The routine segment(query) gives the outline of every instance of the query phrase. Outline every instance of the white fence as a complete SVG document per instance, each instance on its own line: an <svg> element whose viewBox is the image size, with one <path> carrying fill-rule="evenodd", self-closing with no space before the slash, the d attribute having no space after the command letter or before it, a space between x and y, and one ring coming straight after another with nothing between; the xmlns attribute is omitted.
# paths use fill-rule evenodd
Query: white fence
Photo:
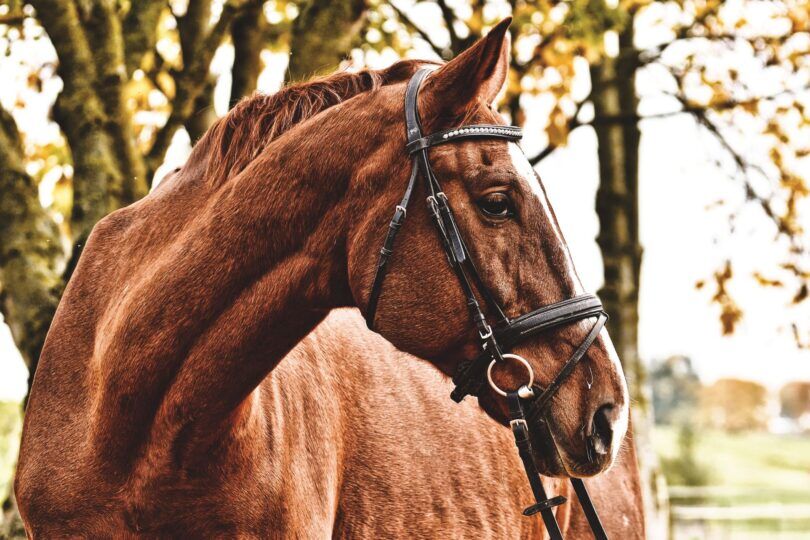
<svg viewBox="0 0 810 540"><path fill-rule="evenodd" d="M736 488L671 486L669 490L670 504L671 536L673 540L709 539L714 540L751 540L755 539L782 540L805 539L810 538L810 501L810 487L810 481L806 492L752 489L746 490Z"/></svg>

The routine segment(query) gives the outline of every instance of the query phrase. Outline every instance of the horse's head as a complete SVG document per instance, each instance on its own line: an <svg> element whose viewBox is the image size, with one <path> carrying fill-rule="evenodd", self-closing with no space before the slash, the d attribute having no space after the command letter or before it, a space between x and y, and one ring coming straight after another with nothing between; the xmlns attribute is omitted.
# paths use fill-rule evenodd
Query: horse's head
<svg viewBox="0 0 810 540"><path fill-rule="evenodd" d="M486 137L461 140L429 149L429 159L458 224L458 228L482 280L470 283L494 327L495 315L481 293L485 288L510 319L583 293L566 244L539 178L517 144L506 140ZM417 181L412 203L396 240L374 318L374 328L399 348L430 360L451 376L460 363L473 359L481 352L480 328L473 323L462 284L449 264L426 199L430 192L426 181ZM552 398L544 415L551 437L538 425L529 425L537 440L535 446L539 468L544 474L585 476L598 473L611 465L627 429L628 395L621 366L606 331L602 330ZM467 51L429 75L421 87L417 103L424 134L471 124L505 124L491 106L507 77L509 58L508 21L503 22ZM396 141L383 146L360 171L380 191L370 198L368 212L351 233L348 250L351 287L359 305L367 310L379 251L392 213L407 185L412 163L404 147L403 84L384 87L370 96L385 127L376 136ZM544 331L514 345L510 351L527 359L536 375L536 384L543 388L551 382L594 327L595 316ZM526 383L526 371L519 363L507 361L493 369L493 381L504 389L516 389ZM479 403L495 420L507 421L506 401L486 384L479 394Z"/></svg>

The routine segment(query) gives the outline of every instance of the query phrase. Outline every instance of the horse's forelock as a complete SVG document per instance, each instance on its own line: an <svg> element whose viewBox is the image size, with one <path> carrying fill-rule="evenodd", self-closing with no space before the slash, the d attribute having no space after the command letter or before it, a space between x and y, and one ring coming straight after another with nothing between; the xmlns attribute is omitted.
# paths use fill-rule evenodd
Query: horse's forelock
<svg viewBox="0 0 810 540"><path fill-rule="evenodd" d="M362 93L372 91L382 86L405 81L424 63L405 59L383 70L364 70L357 72L338 72L331 75L288 86L273 95L257 94L243 99L224 117L217 121L195 147L189 161L206 160L206 178L211 184L217 185L243 170L270 142L296 125L331 107Z"/></svg>

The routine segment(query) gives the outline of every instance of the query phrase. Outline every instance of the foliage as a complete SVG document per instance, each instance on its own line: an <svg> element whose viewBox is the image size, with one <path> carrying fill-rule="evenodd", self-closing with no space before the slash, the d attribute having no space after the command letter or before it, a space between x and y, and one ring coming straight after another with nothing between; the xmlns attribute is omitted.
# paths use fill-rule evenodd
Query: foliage
<svg viewBox="0 0 810 540"><path fill-rule="evenodd" d="M649 372L648 378L652 393L655 424L677 424L685 422L693 418L697 408L701 384L689 358L682 356L674 356L667 359L653 364Z"/></svg>
<svg viewBox="0 0 810 540"><path fill-rule="evenodd" d="M793 419L798 419L804 415L810 414L810 382L806 381L796 381L786 384L780 391L780 395L781 415Z"/></svg>
<svg viewBox="0 0 810 540"><path fill-rule="evenodd" d="M293 26L302 2L251 0L155 0L121 1L91 0L0 0L0 62L18 64L12 71L25 73L24 83L1 89L15 92L0 107L0 267L0 308L32 376L60 295L95 224L104 216L145 196L176 134L184 129L193 140L200 136L215 118L212 106L216 83L210 71L214 57L227 41L233 48L231 103L254 91L262 68L263 50L288 50L292 43L297 47L295 65L304 71L324 61L333 69L350 46L347 36L357 31L360 2L347 0L354 10L343 10L341 2L308 2L318 5L317 15L301 21L320 21L319 32L310 32L306 22ZM31 111L51 110L39 123L31 123ZM319 58L308 60L318 41Z"/></svg>
<svg viewBox="0 0 810 540"><path fill-rule="evenodd" d="M693 425L685 423L679 427L678 438L678 453L673 457L661 457L661 467L669 485L684 486L702 486L710 483L711 477L708 467L704 464L697 461L695 451L697 436Z"/></svg>
<svg viewBox="0 0 810 540"><path fill-rule="evenodd" d="M688 113L719 142L718 169L739 181L741 191L723 198L718 204L729 217L730 232L734 232L737 219L752 204L770 223L775 242L784 247L782 260L764 262L762 268L751 276L739 276L733 279L750 279L756 284L790 291L790 304L799 305L806 299L810 272L810 259L801 213L807 206L810 172L810 40L810 5L807 1L759 2L726 2L712 0L704 2L682 2L682 9L690 15L688 23L673 30L678 44L667 42L643 58L664 67L673 75L674 89L668 93L681 111ZM734 257L731 253L722 268L714 272L711 300L719 306L723 333L732 333L745 311L734 301L730 287ZM804 321L799 318L791 329L798 345L806 344Z"/></svg>
<svg viewBox="0 0 810 540"><path fill-rule="evenodd" d="M6 0L0 4L0 31L8 40L52 41L60 61L57 74L50 65L30 65L29 85L39 90L58 77L64 86L53 114L64 133L50 142L24 145L36 182L58 170L51 204L66 237L77 247L99 216L144 194L144 178L154 173L177 130L184 127L195 139L213 118L193 111L210 111L214 86L207 69L218 45L230 40L239 54L234 60L232 101L255 88L263 49L282 51L293 48L291 76L302 76L336 63L354 45L369 53L405 55L420 41L444 59L458 53L507 13L515 18L510 32L515 46L503 107L516 123L527 123L524 103L541 103L545 144L531 160L536 163L567 141L569 132L580 126L637 121L646 117L631 110L629 117L592 116L589 101L595 89L586 90L587 66L596 66L616 55L631 58L634 71L655 70L669 74L672 82L659 94L669 98L674 109L654 115L690 114L719 140L740 180L742 198L732 193L723 202L731 217L742 211L741 200L752 201L775 226L775 234L786 242L786 259L767 265L752 278L763 286L791 290L794 305L806 301L810 276L800 216L807 190L810 78L808 0L784 0L765 6L752 0L737 2L680 0L676 2L622 1L616 5L600 0L447 3L443 0L418 2L406 10L398 2L370 1L365 12L357 2L322 4L335 11L320 12L321 2L225 0L123 2L113 11L107 3L86 2L77 4L35 0L31 5ZM735 301L730 283L735 277L732 255L723 268L714 273L711 300L719 305L723 333L731 333L744 316L744 308ZM643 23L656 29L660 39L652 43L621 43L618 53L607 46L617 34ZM800 319L790 328L798 344L808 342ZM442 23L443 33L420 26L428 15ZM338 41L330 42L326 31L309 31L325 20ZM117 60L125 64L124 74L108 72ZM760 149L749 153L736 144L745 142ZM758 82L765 74L770 82L766 92ZM722 167L730 161L717 158Z"/></svg>
<svg viewBox="0 0 810 540"><path fill-rule="evenodd" d="M382 36L371 45L378 48L389 45L402 55L413 46L413 40L420 40L428 44L438 57L447 59L462 51L504 16L510 15L514 18L510 30L513 46L510 74L506 91L501 101L505 113L517 124L523 125L527 120L522 104L526 99L541 96L552 99L542 118L547 147L530 159L535 164L556 148L566 143L569 132L580 124L577 116L585 101L574 90L575 79L582 76L583 65L598 62L604 54L604 37L607 32L618 30L630 20L626 11L618 7L611 7L603 0L576 0L569 2L542 1L538 2L516 1L507 6L496 2L473 1L468 5L453 5L441 0L436 2L419 2L410 12L430 13L443 22L446 35L442 37L431 34L413 17L400 8L396 2L380 2L369 17L370 27L374 36Z"/></svg>
<svg viewBox="0 0 810 540"><path fill-rule="evenodd" d="M703 388L700 399L701 418L704 424L715 429L722 429L732 433L753 430L763 430L767 424L767 391L765 387L755 382L728 378L730 379L720 379L710 386Z"/></svg>
<svg viewBox="0 0 810 540"><path fill-rule="evenodd" d="M0 208L0 308L31 371L34 367L58 299L93 225L103 216L144 196L177 131L185 130L193 140L201 135L215 118L212 105L216 83L209 71L219 47L229 41L237 54L232 69L231 102L254 90L262 66L262 50L287 50L293 42L299 50L289 68L305 71L325 61L331 70L351 47L345 36L352 35L362 14L357 1L345 0L354 10L341 10L341 2L314 3L299 17L301 2L250 0L197 0L120 2L57 0L33 0L29 3L0 1L0 53L25 75L24 84L18 84L0 116L0 191L7 195ZM52 107L47 129L30 122L31 112ZM327 27L312 33L306 24L327 21ZM304 17L297 29L291 22ZM317 42L321 52L314 58ZM17 129L22 119L26 129Z"/></svg>

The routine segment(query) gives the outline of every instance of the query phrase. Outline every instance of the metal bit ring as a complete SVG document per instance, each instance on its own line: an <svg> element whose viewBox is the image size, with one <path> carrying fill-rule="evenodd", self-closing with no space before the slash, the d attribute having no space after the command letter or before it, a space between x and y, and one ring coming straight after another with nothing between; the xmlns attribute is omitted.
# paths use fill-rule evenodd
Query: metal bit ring
<svg viewBox="0 0 810 540"><path fill-rule="evenodd" d="M518 390L521 392L525 388L530 391L534 383L534 374L532 368L526 359L521 356L512 353L502 354L503 359L514 359L521 363L526 369L529 375L529 382ZM495 392L503 397L507 397L507 392L498 387L494 382L492 378L492 369L498 360L493 359L487 369L487 378L490 385Z"/></svg>

